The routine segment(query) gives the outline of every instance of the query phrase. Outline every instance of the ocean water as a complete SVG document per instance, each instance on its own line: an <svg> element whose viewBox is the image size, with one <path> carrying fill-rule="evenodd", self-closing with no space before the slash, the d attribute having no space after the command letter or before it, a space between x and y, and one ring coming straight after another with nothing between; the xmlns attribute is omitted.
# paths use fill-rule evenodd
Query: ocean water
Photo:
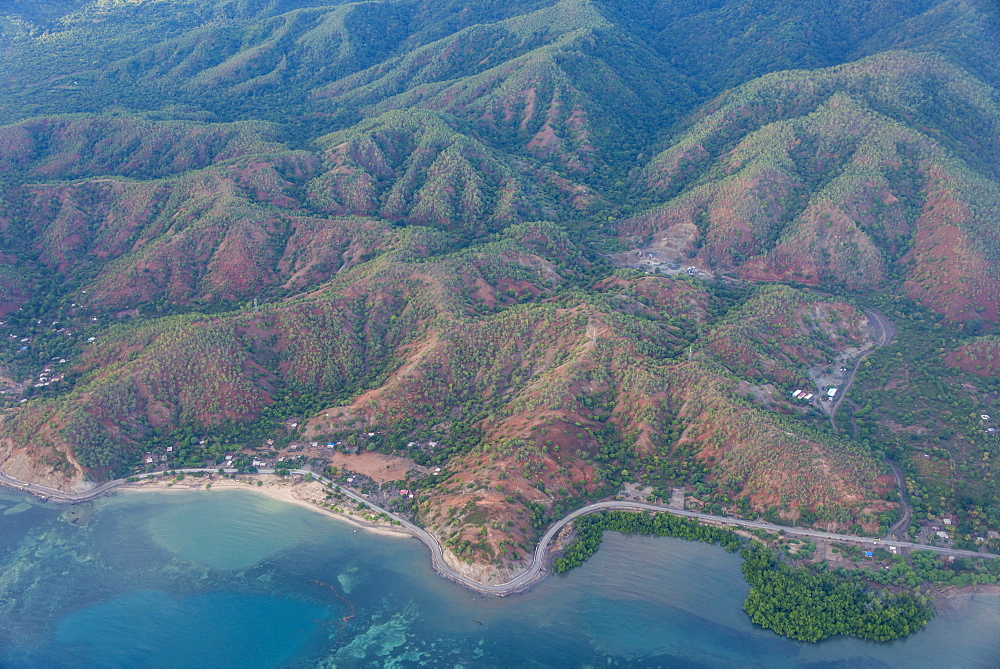
<svg viewBox="0 0 1000 669"><path fill-rule="evenodd" d="M676 539L608 534L600 551L584 565L563 576L551 577L527 593L502 599L484 598L440 578L430 569L427 549L417 541L371 534L330 518L247 491L122 493L77 507L38 504L13 492L0 492L0 667L273 667L431 666L932 667L1000 667L1000 595L975 595L956 598L925 630L901 642L883 644L837 639L814 645L791 642L751 625L740 607L747 592L738 557L715 547Z"/></svg>

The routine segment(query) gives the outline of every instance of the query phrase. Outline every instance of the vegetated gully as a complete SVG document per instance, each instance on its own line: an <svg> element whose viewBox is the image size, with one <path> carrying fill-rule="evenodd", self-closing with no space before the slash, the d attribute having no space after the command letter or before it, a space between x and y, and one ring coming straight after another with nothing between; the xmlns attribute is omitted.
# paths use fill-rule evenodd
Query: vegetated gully
<svg viewBox="0 0 1000 669"><path fill-rule="evenodd" d="M897 329L893 322L879 312L871 309L865 309L864 313L868 320L868 329L873 339L874 345L871 349L861 354L856 361L830 410L830 421L832 429L835 433L839 431L836 421L836 414L850 389L861 366L865 359L879 349L891 343L897 335ZM892 471L899 489L900 502L903 513L901 517L888 531L885 538L902 540L906 529L909 525L912 514L912 508L907 500L905 482L903 475L897 464L890 459L886 459L886 463Z"/></svg>
<svg viewBox="0 0 1000 669"><path fill-rule="evenodd" d="M445 561L442 545L433 535L409 521L369 501L353 490L340 486L339 490L349 497L396 522L406 531L424 543L430 550L433 568L441 576L481 594L500 597L523 591L540 581L548 574L548 548L563 527L578 517L607 510L662 512L692 518L711 524L766 530L773 533L783 532L787 535L811 537L875 546L883 545L903 548L927 550L953 556L1000 558L999 555L956 549L922 545L908 542L845 535L800 528L786 527L763 522L738 519L672 508L644 502L616 501L598 502L569 513L550 527L535 548L530 565L509 582L496 585L477 582L454 570ZM27 491L47 500L64 503L79 503L92 500L101 495L126 485L126 479L111 481L84 493L67 493L36 484L23 482L0 472L0 484ZM216 473L219 469L194 468L155 472L146 476L163 476L172 473ZM338 485L328 479L309 470L293 470L292 474L301 476L310 475L327 486ZM263 469L260 474L274 474L274 469ZM238 473L236 469L223 469L228 474Z"/></svg>

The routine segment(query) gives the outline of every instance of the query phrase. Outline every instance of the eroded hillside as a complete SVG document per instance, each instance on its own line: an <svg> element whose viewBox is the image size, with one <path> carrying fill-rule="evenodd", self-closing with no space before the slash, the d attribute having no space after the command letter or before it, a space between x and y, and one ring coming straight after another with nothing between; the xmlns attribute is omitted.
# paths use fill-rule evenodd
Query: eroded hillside
<svg viewBox="0 0 1000 669"><path fill-rule="evenodd" d="M600 0L354 3L284 0L263 6L210 0L79 2L0 10L0 366L0 470L65 489L160 468L288 458L323 469L333 453L380 452L413 463L412 477L380 491L491 579L516 568L551 518L627 488L656 499L683 488L692 507L857 532L884 532L898 512L898 491L885 459L901 467L914 505L925 515L955 514L966 542L1000 526L1000 495L991 452L1000 402L994 359L1000 308L1000 80L996 7L987 2L920 0L858 7L816 0L791 9L777 2L664 3ZM834 413L828 386L858 380ZM898 335L883 341L872 308L895 323Z"/></svg>

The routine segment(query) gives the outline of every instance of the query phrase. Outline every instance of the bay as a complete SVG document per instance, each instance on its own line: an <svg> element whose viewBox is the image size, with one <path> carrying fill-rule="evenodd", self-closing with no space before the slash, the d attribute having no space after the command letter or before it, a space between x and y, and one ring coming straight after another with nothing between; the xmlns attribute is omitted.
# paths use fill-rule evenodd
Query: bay
<svg viewBox="0 0 1000 669"><path fill-rule="evenodd" d="M1000 667L1000 596L980 594L957 597L921 632L888 645L839 638L814 645L788 641L751 624L740 607L748 589L740 571L740 557L713 546L668 538L608 534L600 550L587 563L562 576L550 577L527 593L500 599L482 597L438 577L430 567L427 549L414 540L370 534L337 520L248 491L155 492L124 493L73 507L43 505L9 490L0 494L0 667L160 666L164 667L377 666L653 666Z"/></svg>

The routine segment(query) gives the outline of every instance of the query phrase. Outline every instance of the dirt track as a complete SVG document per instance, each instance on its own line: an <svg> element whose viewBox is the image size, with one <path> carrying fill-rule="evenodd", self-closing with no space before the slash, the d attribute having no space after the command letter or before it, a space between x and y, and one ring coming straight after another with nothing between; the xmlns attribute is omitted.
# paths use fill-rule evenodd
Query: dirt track
<svg viewBox="0 0 1000 669"><path fill-rule="evenodd" d="M836 414L841 404L849 391L862 364L866 358L876 351L892 342L897 332L895 325L886 317L877 311L865 309L864 312L868 319L868 328L874 342L875 346L859 356L854 365L840 391L838 398L834 401L830 411L830 420L833 431L838 432L836 421Z"/></svg>
<svg viewBox="0 0 1000 669"><path fill-rule="evenodd" d="M833 431L838 432L836 421L836 413L851 387L860 368L865 359L876 351L892 342L897 333L896 326L884 315L874 310L865 308L864 312L868 319L868 328L875 344L873 348L859 356L830 411L830 420ZM906 497L905 480L897 465L886 459L886 463L890 467L897 482L900 493L900 503L903 510L903 516L889 530L886 535L886 539L896 538L902 540L902 533L909 524L912 513L912 509Z"/></svg>

